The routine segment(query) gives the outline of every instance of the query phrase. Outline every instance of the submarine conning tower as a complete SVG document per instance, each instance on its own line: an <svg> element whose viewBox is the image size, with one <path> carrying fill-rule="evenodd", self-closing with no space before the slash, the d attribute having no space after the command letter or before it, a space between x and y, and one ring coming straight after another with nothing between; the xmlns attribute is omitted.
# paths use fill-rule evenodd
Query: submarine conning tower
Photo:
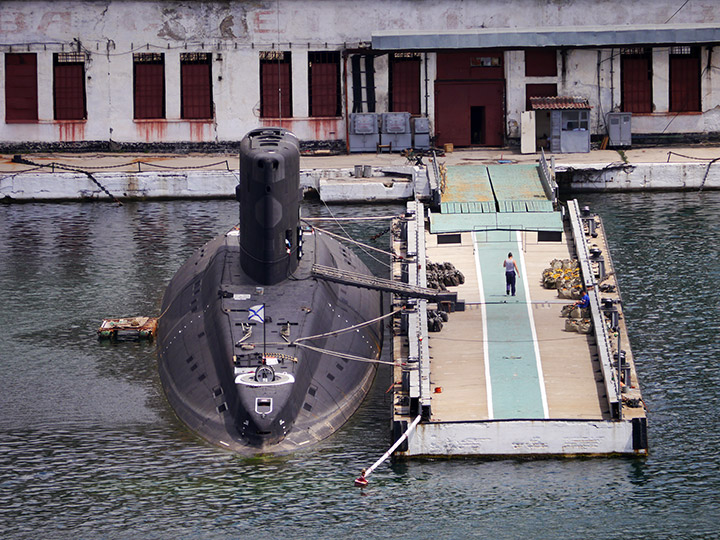
<svg viewBox="0 0 720 540"><path fill-rule="evenodd" d="M301 246L301 231L299 225L299 142L293 133L281 128L260 128L249 132L240 143L240 182L236 189L236 195L240 208L240 230L241 266L246 275L260 284L271 285L281 282L294 272L302 255Z"/></svg>

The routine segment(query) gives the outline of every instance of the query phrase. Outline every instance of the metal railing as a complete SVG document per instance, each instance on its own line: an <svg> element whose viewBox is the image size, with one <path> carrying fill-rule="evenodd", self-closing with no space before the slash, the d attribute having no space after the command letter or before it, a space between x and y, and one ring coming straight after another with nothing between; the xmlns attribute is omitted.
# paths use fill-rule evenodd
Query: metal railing
<svg viewBox="0 0 720 540"><path fill-rule="evenodd" d="M622 403L620 398L618 386L619 374L613 369L612 358L612 349L610 339L604 321L604 317L600 307L600 300L599 293L590 261L590 257L580 216L579 206L577 200L572 200L568 202L569 217L572 228L573 237L583 279L583 283L588 292L591 313L599 358L611 416L616 419L621 419L622 413Z"/></svg>
<svg viewBox="0 0 720 540"><path fill-rule="evenodd" d="M546 197L555 205L558 198L558 186L547 162L543 149L541 147L540 166L540 178Z"/></svg>

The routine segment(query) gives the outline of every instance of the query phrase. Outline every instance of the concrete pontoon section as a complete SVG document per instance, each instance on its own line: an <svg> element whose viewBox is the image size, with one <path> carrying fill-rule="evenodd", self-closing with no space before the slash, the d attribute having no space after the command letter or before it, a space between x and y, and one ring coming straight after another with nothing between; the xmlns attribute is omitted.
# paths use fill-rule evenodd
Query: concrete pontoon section
<svg viewBox="0 0 720 540"><path fill-rule="evenodd" d="M573 200L562 213L557 202L546 195L556 193L550 177L541 173L539 166L464 166L460 174L448 170L447 201L443 193L440 205L428 214L419 202L408 203L406 230L414 232L396 239L394 248L417 262L408 265L412 271L403 271L399 263L394 270L394 279L420 279L427 263L450 263L463 274L465 282L447 289L457 293L458 302L437 304L417 298L409 307L415 317L432 317L435 310L449 312L440 332L427 333L428 324L408 324L406 316L397 320L394 329L395 379L392 429L396 439L418 413L422 421L396 452L396 456L602 455L647 453L646 417L624 323L617 286L600 219L580 209ZM584 333L569 331L560 310L575 300L558 297L558 290L543 287L542 273L555 260L578 260L583 287L590 290L591 301ZM506 291L504 260L511 251L519 268L515 296ZM501 222L502 215L513 215L513 222ZM478 186L472 187L472 170L477 174ZM533 202L521 211L517 201ZM488 211L488 204L497 207L495 212Z"/></svg>

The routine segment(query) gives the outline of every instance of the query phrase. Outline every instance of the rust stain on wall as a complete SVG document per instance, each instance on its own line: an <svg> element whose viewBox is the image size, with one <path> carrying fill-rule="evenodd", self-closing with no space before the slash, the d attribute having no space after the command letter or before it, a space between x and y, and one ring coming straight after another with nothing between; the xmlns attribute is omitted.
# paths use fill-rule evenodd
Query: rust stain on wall
<svg viewBox="0 0 720 540"><path fill-rule="evenodd" d="M314 140L321 140L338 139L339 128L341 120L337 118L316 118L314 119L310 119L310 124L313 130Z"/></svg>
<svg viewBox="0 0 720 540"><path fill-rule="evenodd" d="M281 127L297 133L305 133L309 127L312 134L311 140L332 140L341 139L344 134L344 128L342 128L342 118L331 118L327 117L323 118L316 118L290 119L266 118L260 119L263 127Z"/></svg>
<svg viewBox="0 0 720 540"><path fill-rule="evenodd" d="M143 139L146 142L157 142L164 141L166 136L167 124L166 120L144 120L142 121L135 121L136 129L138 137Z"/></svg>
<svg viewBox="0 0 720 540"><path fill-rule="evenodd" d="M189 122L190 130L190 140L194 142L202 142L206 140L205 132L205 128L210 126L210 122Z"/></svg>
<svg viewBox="0 0 720 540"><path fill-rule="evenodd" d="M86 121L57 121L56 125L58 129L58 136L59 140L64 142L81 141L85 140L85 129Z"/></svg>
<svg viewBox="0 0 720 540"><path fill-rule="evenodd" d="M279 127L287 129L294 132L295 119L262 118L261 119L262 127Z"/></svg>

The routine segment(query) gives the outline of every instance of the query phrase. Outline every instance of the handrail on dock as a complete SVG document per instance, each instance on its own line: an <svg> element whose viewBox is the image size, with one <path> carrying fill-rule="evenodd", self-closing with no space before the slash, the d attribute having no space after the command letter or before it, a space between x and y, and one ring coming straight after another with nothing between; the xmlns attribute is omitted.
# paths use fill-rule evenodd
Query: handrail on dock
<svg viewBox="0 0 720 540"><path fill-rule="evenodd" d="M583 278L583 283L588 292L591 313L599 358L603 375L604 384L612 418L621 419L622 415L622 403L620 399L616 379L619 380L619 374L615 374L612 365L612 352L609 335L608 335L600 305L599 292L590 261L590 257L580 216L579 206L577 200L570 200L568 204L569 216L576 250Z"/></svg>
<svg viewBox="0 0 720 540"><path fill-rule="evenodd" d="M540 178L545 194L550 201L555 205L558 198L558 186L550 169L543 149L541 147L540 166Z"/></svg>
<svg viewBox="0 0 720 540"><path fill-rule="evenodd" d="M418 386L417 390L419 409L422 413L423 418L429 418L431 413L430 374L430 362L427 320L427 298L418 298L415 313L410 313L408 323L408 334L410 346L410 351L409 361L416 360L418 373L417 382ZM418 287L424 287L428 284L425 269L426 254L424 236L424 205L418 201L409 201L407 205L407 215L412 216L407 223L407 249L408 255L414 255L417 261L422 261L422 268L415 265L409 265L408 272L408 283ZM414 337L411 333L412 328L416 332Z"/></svg>

